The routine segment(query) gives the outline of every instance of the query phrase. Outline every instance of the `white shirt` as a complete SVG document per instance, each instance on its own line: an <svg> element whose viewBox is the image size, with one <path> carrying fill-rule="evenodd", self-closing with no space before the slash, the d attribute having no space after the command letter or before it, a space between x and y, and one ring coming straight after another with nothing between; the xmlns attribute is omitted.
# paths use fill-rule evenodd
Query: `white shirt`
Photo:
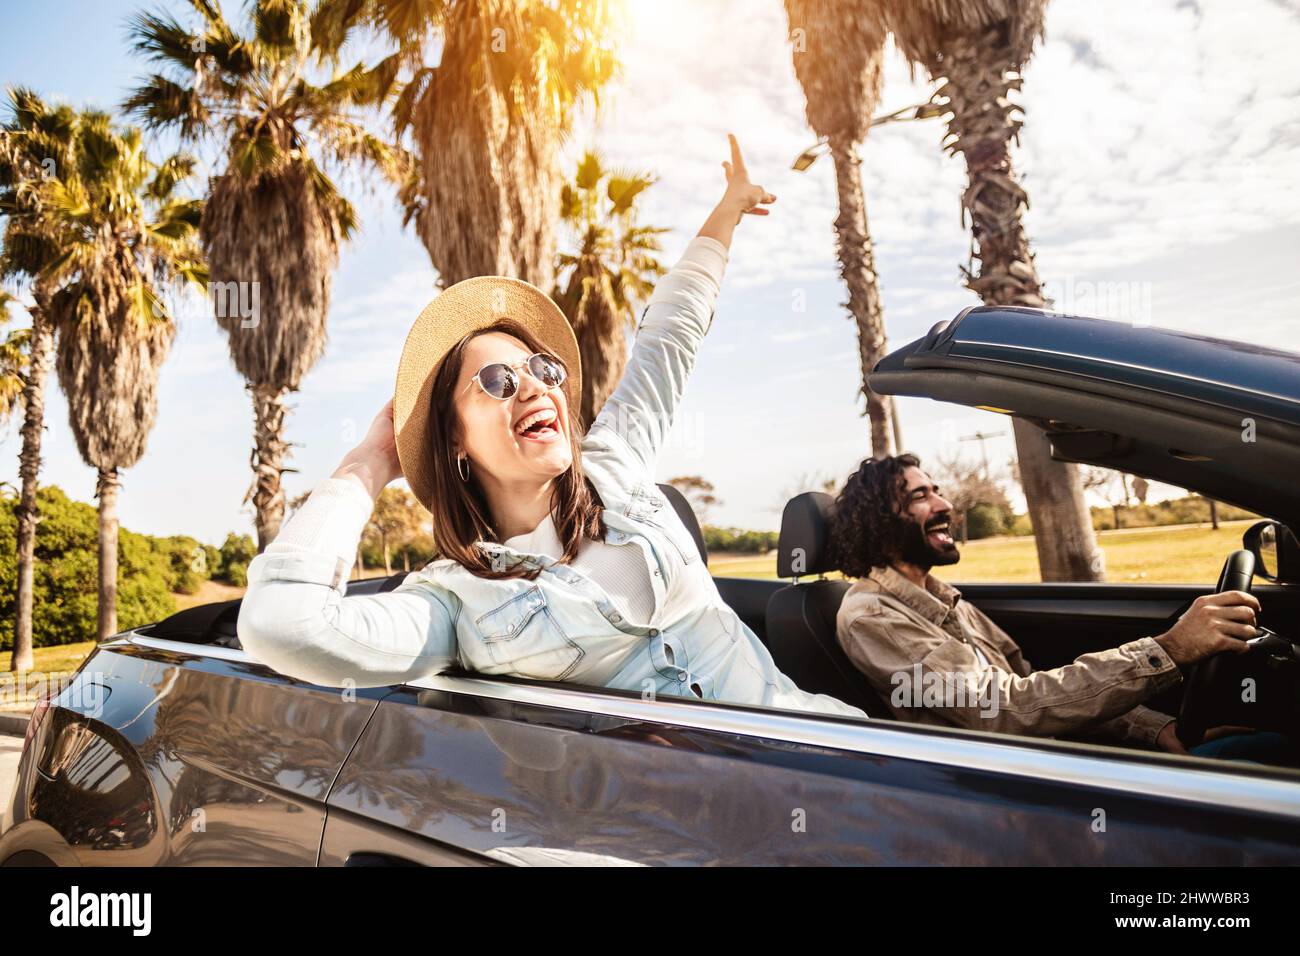
<svg viewBox="0 0 1300 956"><path fill-rule="evenodd" d="M631 549L639 546L631 542L615 546L602 541L585 539L570 566L601 586L626 618L635 624L647 624L654 610L653 587L648 575L646 559ZM557 559L563 556L563 548L552 516L549 512L534 530L507 539L502 543L520 552L542 554Z"/></svg>

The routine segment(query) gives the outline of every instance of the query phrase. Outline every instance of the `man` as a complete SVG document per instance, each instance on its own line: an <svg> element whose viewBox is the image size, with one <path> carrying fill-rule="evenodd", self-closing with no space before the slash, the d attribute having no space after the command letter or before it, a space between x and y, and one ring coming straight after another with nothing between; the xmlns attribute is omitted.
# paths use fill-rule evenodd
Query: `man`
<svg viewBox="0 0 1300 956"><path fill-rule="evenodd" d="M847 592L837 615L837 637L842 647L899 719L1040 737L1085 733L1144 747L1187 754L1176 736L1176 720L1141 703L1181 680L1179 667L1220 652L1245 653L1260 605L1255 597L1239 590L1200 597L1168 632L1079 657L1072 664L1036 672L1014 641L977 608L961 599L960 591L929 574L931 567L957 563L961 555L950 534L951 507L912 454L865 460L842 489L836 503L832 534L839 569L858 579ZM1248 728L1213 727L1192 753L1221 756L1251 756L1256 743L1270 751L1278 734L1253 734Z"/></svg>

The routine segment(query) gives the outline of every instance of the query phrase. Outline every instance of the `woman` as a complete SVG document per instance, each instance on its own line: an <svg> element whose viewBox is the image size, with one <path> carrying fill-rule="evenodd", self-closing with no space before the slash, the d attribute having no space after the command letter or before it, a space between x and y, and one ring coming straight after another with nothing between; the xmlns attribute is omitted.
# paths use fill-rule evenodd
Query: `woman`
<svg viewBox="0 0 1300 956"><path fill-rule="evenodd" d="M581 374L576 338L561 311L539 290L518 280L490 276L466 280L444 291L415 321L402 354L395 397L377 416L363 440L286 524L276 540L251 562L237 632L248 654L287 675L326 686L378 687L438 673L457 663L474 672L566 681L638 691L865 717L865 712L828 696L805 693L779 671L766 648L721 598L690 534L655 486L655 462L713 313L733 231L745 214L766 215L775 197L751 182L733 136L725 194L677 264L658 284L646 310L623 378L584 437L576 434ZM344 598L344 587L359 539L380 489L401 476L431 513L440 557L387 593Z"/></svg>

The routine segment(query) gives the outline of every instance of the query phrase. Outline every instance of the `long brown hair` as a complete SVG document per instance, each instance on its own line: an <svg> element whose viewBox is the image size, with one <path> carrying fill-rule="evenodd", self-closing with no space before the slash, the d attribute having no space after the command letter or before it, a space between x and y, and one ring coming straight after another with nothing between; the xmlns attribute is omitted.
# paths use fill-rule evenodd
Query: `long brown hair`
<svg viewBox="0 0 1300 956"><path fill-rule="evenodd" d="M462 426L454 405L454 389L460 375L468 342L487 332L503 332L523 341L532 352L551 352L531 330L511 319L502 319L465 337L445 355L433 380L426 447L433 458L433 528L436 556L453 559L479 577L496 579L523 577L534 580L542 570L523 561L507 569L494 564L489 556L475 545L479 540L499 542L483 490L471 468L469 481L462 480L454 449ZM550 512L564 550L561 562L568 563L576 557L583 539L600 540L604 537L603 504L581 465L579 407L566 402L572 465L554 479Z"/></svg>

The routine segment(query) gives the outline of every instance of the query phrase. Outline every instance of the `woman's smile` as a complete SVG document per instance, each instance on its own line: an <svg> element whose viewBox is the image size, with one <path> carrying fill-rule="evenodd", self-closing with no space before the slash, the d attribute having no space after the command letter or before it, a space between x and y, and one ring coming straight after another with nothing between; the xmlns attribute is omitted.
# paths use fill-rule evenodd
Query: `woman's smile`
<svg viewBox="0 0 1300 956"><path fill-rule="evenodd" d="M554 426L546 425L533 432L523 433L519 436L526 441L546 444L554 442L559 440L561 436Z"/></svg>
<svg viewBox="0 0 1300 956"><path fill-rule="evenodd" d="M553 404L548 404L543 407L538 407L526 412L522 417L517 420L514 429L516 435L529 441L547 443L557 440L561 437L559 418L558 413Z"/></svg>

